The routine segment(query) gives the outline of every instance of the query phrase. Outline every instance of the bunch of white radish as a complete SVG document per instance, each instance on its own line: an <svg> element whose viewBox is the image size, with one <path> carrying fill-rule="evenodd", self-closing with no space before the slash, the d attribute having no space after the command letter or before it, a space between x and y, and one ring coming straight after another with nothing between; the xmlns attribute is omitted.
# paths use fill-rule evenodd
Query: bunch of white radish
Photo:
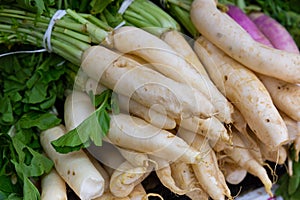
<svg viewBox="0 0 300 200"><path fill-rule="evenodd" d="M265 168L267 161L283 164L287 158L287 148L292 144L300 151L299 127L300 101L300 56L298 52L287 52L287 47L274 46L259 43L249 30L245 31L243 26L233 19L234 14L225 13L218 9L215 0L194 0L191 6L190 17L200 36L191 45L179 31L169 30L158 35L154 35L138 27L124 26L114 30L105 31L88 21L86 15L80 15L68 10L66 16L55 22L57 27L70 28L64 24L69 21L77 35L78 42L72 50L59 43L61 35L56 32L60 28L54 29L53 52L80 66L72 92L67 90L64 108L64 120L61 125L42 132L40 140L46 155L54 161L54 168L47 176L43 177L42 188L42 199L66 199L66 184L75 192L80 199L146 199L150 196L157 196L161 198L161 194L148 193L144 187L143 182L153 171L164 186L177 195L185 195L192 199L233 199L228 183L239 184L248 173L258 177L264 185L267 193L272 197L272 179ZM94 104L98 96L112 90L120 110L116 113L108 102L109 96L103 96L99 109ZM254 22L261 16L256 14L251 16ZM71 43L68 38L67 45Z"/></svg>

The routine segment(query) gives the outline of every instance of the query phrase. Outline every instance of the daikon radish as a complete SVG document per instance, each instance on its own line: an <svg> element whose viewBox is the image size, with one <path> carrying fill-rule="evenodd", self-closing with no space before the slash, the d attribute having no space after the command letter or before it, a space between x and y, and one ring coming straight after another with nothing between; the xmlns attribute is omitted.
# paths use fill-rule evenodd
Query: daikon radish
<svg viewBox="0 0 300 200"><path fill-rule="evenodd" d="M157 104L158 105L153 105L149 108L141 104L134 100L130 99L128 97L121 95L119 95L118 101L120 109L124 112L141 118L153 125L159 128L164 129L170 130L175 128L176 124L175 120L168 116L163 107Z"/></svg>
<svg viewBox="0 0 300 200"><path fill-rule="evenodd" d="M209 198L208 194L202 189L195 175L191 165L183 162L174 161L176 162L174 162L170 164L172 176L176 184L177 185L181 188L188 191L185 195L187 196L193 200L204 199L202 200L209 199Z"/></svg>
<svg viewBox="0 0 300 200"><path fill-rule="evenodd" d="M131 200L148 200L148 195L144 188L142 184L140 183L141 184L137 184L132 191L128 196L130 199ZM151 197L151 194L150 195Z"/></svg>
<svg viewBox="0 0 300 200"><path fill-rule="evenodd" d="M242 140L239 137L239 133L235 130L233 128L232 132L233 138L232 136L233 145L237 147L235 148L228 148L224 150L225 154L230 158L237 164L247 171L248 172L257 177L261 180L264 185L265 189L265 190L269 196L273 197L273 194L271 190L272 186L272 183L268 176L268 175L264 167L257 161L255 159L252 155L244 145Z"/></svg>
<svg viewBox="0 0 300 200"><path fill-rule="evenodd" d="M227 162L223 163L221 169L224 175L226 180L228 183L236 185L241 183L245 178L247 174L247 170L244 169L232 161L231 162Z"/></svg>
<svg viewBox="0 0 300 200"><path fill-rule="evenodd" d="M175 117L196 115L197 116L208 117L214 114L216 111L210 101L199 91L198 91L186 84L176 82L173 80L155 71L143 66L131 59L124 57L113 51L101 46L94 46L87 50L83 55L81 67L90 77L100 82L105 86L111 89L115 92L129 97L146 106L150 107L155 104L161 105L170 115Z"/></svg>
<svg viewBox="0 0 300 200"><path fill-rule="evenodd" d="M204 65L215 84L219 87L225 87L224 95L237 107L247 122L252 131L256 134L258 138L271 148L276 147L288 142L288 135L286 126L272 100L266 88L253 72L252 72L240 64L229 57L218 48L203 37L199 37L194 47L197 54Z"/></svg>
<svg viewBox="0 0 300 200"><path fill-rule="evenodd" d="M50 171L50 172L42 177L41 182L41 200L54 200L52 199L61 200L67 200L67 196L66 185L65 181L63 180L54 168Z"/></svg>
<svg viewBox="0 0 300 200"><path fill-rule="evenodd" d="M103 168L106 169L105 166L106 166L114 170L118 168L122 163L126 161L126 160L122 155L119 150L116 146L110 143L104 141L101 146L92 145L87 148L87 150L89 153L91 155L97 160L103 164ZM110 174L109 171L108 174Z"/></svg>
<svg viewBox="0 0 300 200"><path fill-rule="evenodd" d="M90 160L101 175L103 177L104 181L104 193L109 192L110 175L109 174L104 168L100 162L87 151L84 152L88 155L88 156Z"/></svg>
<svg viewBox="0 0 300 200"><path fill-rule="evenodd" d="M155 167L155 172L161 183L172 192L179 195L183 195L187 193L189 191L186 189L182 189L176 185L175 181L173 178L172 172L171 170L170 163L167 161L163 159L159 158L155 156L150 156L150 158L154 161L155 161L156 166Z"/></svg>
<svg viewBox="0 0 300 200"><path fill-rule="evenodd" d="M266 76L258 75L258 76L265 86L269 92L271 96L273 101L277 108L284 112L288 115L295 120L300 121L300 85L290 83L276 79Z"/></svg>
<svg viewBox="0 0 300 200"><path fill-rule="evenodd" d="M149 108L141 104L130 98L123 95L118 94L118 104L121 110L122 111L128 114L132 114L141 118L153 125L159 128L166 129L174 129L176 125L176 124L175 120L166 115L168 113L164 113L164 109L157 105L153 105ZM85 92L93 91L93 94L99 94L107 89L107 88L100 83L93 79L89 78L86 82Z"/></svg>
<svg viewBox="0 0 300 200"><path fill-rule="evenodd" d="M118 147L118 149L121 155L132 165L136 167L139 166L147 167L149 166L149 162L153 162L148 156L147 154L126 149Z"/></svg>
<svg viewBox="0 0 300 200"><path fill-rule="evenodd" d="M231 104L217 88L210 79L204 67L200 61L196 54L185 38L182 34L175 30L167 31L161 35L162 40L166 42L169 45L181 56L194 68L198 71L198 77L197 82L194 83L193 86L201 91L212 103L218 111L215 116L222 122L228 123L232 122L231 115L233 109Z"/></svg>
<svg viewBox="0 0 300 200"><path fill-rule="evenodd" d="M73 152L66 154L61 154L55 151L51 144L51 142L66 133L65 129L62 125L46 130L41 133L40 138L41 144L46 154L50 158L54 161L55 168L59 174L75 193L82 199L86 200L98 197L102 195L104 190L104 179L91 162L86 154L81 150Z"/></svg>
<svg viewBox="0 0 300 200"><path fill-rule="evenodd" d="M185 162L192 163L196 163L201 160L201 156L199 152L189 146L185 141L168 131L160 129L139 118L120 113L117 115L110 115L111 118L110 123L110 128L107 136L102 139L117 146L149 154L154 154L169 161L173 161L179 159ZM82 121L93 113L93 106L87 94L83 92L74 91L66 98L65 105L65 119L66 127L70 130L77 127ZM74 102L76 102L76 106L73 106ZM81 118L81 121L77 120Z"/></svg>
<svg viewBox="0 0 300 200"><path fill-rule="evenodd" d="M232 19L226 14L217 9L216 4L213 0L196 0L192 2L190 13L192 21L199 32L214 44L224 51L226 54L235 59L250 69L256 72L283 80L287 82L296 83L300 83L300 55L283 51L268 47L253 40L249 34L244 30Z"/></svg>
<svg viewBox="0 0 300 200"><path fill-rule="evenodd" d="M252 13L249 18L241 9L232 5L228 5L229 9L227 13L255 40L272 48L276 47L275 48L289 52L299 54L299 50L296 44L291 36L284 27L273 19L261 13ZM256 74L263 83L267 89L271 96L273 101L277 108L288 114L289 116L298 121L300 120L300 85L293 84L271 77L260 74ZM271 43L273 41L274 45Z"/></svg>
<svg viewBox="0 0 300 200"><path fill-rule="evenodd" d="M201 186L208 194L212 199L225 199L225 195L230 199L232 199L230 191L226 183L225 178L218 166L216 156L214 152L206 140L202 136L189 131L180 128L178 132L180 137L181 137L194 148L204 153L203 154L201 162L192 165L193 170Z"/></svg>
<svg viewBox="0 0 300 200"><path fill-rule="evenodd" d="M230 143L230 137L224 125L216 118L215 117L211 117L206 119L201 119L201 118L194 116L196 117L187 118L179 120L177 120L177 124L181 127L188 130L199 134L204 136L208 138L212 144L213 144L219 140L226 143Z"/></svg>
<svg viewBox="0 0 300 200"><path fill-rule="evenodd" d="M146 176L150 174L150 170L144 167L135 167L131 165L128 161L124 161L117 169L115 169L111 176L110 181L110 190L113 195L117 197L121 197L122 198L127 196L133 191L134 187L142 181Z"/></svg>
<svg viewBox="0 0 300 200"><path fill-rule="evenodd" d="M191 87L193 87L203 94L214 106L216 110L216 116L218 116L222 122L224 121L230 124L231 120L231 107L226 99L215 87L207 77L200 74L198 69L197 69L181 55L177 53L174 49L165 42L157 37L140 29L133 27L123 27L118 29L114 35L114 47L118 50L124 53L129 52L143 58L152 64L156 70L168 77L178 82L187 84ZM135 38L139 35L141 39ZM121 40L123 44L120 44ZM126 42L129 45L125 45Z"/></svg>

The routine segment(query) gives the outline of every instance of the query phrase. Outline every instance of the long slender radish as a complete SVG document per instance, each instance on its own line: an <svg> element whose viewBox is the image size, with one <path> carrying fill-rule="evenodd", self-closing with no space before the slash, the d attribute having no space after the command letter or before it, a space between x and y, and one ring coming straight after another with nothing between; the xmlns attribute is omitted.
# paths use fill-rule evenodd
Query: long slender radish
<svg viewBox="0 0 300 200"><path fill-rule="evenodd" d="M49 173L42 177L41 182L41 200L50 200L54 199L61 200L67 200L67 195L66 184L65 182L60 176L54 168L49 172Z"/></svg>
<svg viewBox="0 0 300 200"><path fill-rule="evenodd" d="M121 197L122 198L127 196L133 191L134 187L138 184L148 175L149 175L149 171L147 168L143 167L135 167L131 165L128 161L124 161L117 169L115 169L111 176L110 181L110 190L113 195L117 197Z"/></svg>
<svg viewBox="0 0 300 200"><path fill-rule="evenodd" d="M239 133L235 130L233 129L232 133L233 137L232 136L233 143L236 147L237 146L241 148L229 148L224 150L225 154L233 160L240 166L246 170L253 175L258 177L262 182L264 184L265 190L272 198L273 194L271 190L272 186L272 183L268 176L267 172L263 166L257 161L255 159L247 149L244 145L242 140L239 137Z"/></svg>
<svg viewBox="0 0 300 200"><path fill-rule="evenodd" d="M229 160L228 157L224 163L222 163L221 167L220 167L224 175L226 180L228 183L236 185L241 183L245 178L247 174L247 170L244 169L238 165L233 161L227 161Z"/></svg>
<svg viewBox="0 0 300 200"><path fill-rule="evenodd" d="M216 108L218 112L215 116L222 122L229 123L232 121L231 114L233 110L232 106L224 96L217 88L210 79L204 67L200 61L196 54L190 45L182 34L175 30L170 30L161 35L162 40L166 42L169 45L193 67L197 70L199 78L198 78L197 82L194 83L194 87L199 89L212 103Z"/></svg>
<svg viewBox="0 0 300 200"><path fill-rule="evenodd" d="M179 195L183 195L187 193L188 191L187 189L183 189L176 185L176 183L173 177L171 169L170 164L169 162L163 159L159 158L155 156L150 156L150 158L154 161L155 161L156 166L155 168L155 172L161 183L172 192Z"/></svg>
<svg viewBox="0 0 300 200"><path fill-rule="evenodd" d="M181 137L194 148L205 153L201 162L192 165L193 170L201 186L208 194L212 199L225 199L225 195L230 199L232 198L228 187L226 183L225 178L218 166L218 165L215 153L206 140L202 136L189 131L185 130L181 128L178 132L180 137Z"/></svg>
<svg viewBox="0 0 300 200"><path fill-rule="evenodd" d="M110 176L107 171L106 171L102 165L102 163L93 156L89 153L91 152L86 151L85 152L88 156L91 162L92 162L95 167L99 172L103 178L104 180L104 193L109 192Z"/></svg>
<svg viewBox="0 0 300 200"><path fill-rule="evenodd" d="M245 29L253 39L261 43L273 48L273 47L289 52L299 54L299 51L297 46L285 28L273 19L263 14L254 13L249 16L254 19L252 21L240 8L230 5L227 13L232 18L244 29ZM263 83L269 92L276 107L289 115L289 116L298 121L300 120L300 85L293 84L267 76L261 74L257 74L257 75ZM271 41L275 44L279 44L276 46L270 42Z"/></svg>
<svg viewBox="0 0 300 200"><path fill-rule="evenodd" d="M294 40L290 34L282 24L281 24L271 17L263 13L259 12L254 12L249 15L250 19L254 22L261 32L268 38L272 45L273 46L277 49L278 49L299 54L300 53L297 45Z"/></svg>
<svg viewBox="0 0 300 200"><path fill-rule="evenodd" d="M43 148L45 152L54 162L55 168L60 175L64 180L81 199L86 199L86 200L98 197L102 195L104 190L104 179L91 162L86 154L81 150L76 152L72 152L67 154L59 154L52 146L50 142L58 138L66 133L65 127L61 126L57 126L41 133L40 140Z"/></svg>
<svg viewBox="0 0 300 200"><path fill-rule="evenodd" d="M184 119L180 120L177 120L177 124L181 127L204 136L208 138L212 144L213 144L219 140L226 143L230 143L230 137L228 132L224 125L216 118L215 117L211 117L206 119L202 119L197 117L193 117Z"/></svg>
<svg viewBox="0 0 300 200"><path fill-rule="evenodd" d="M148 195L146 191L145 190L144 186L140 183L141 184L137 184L132 191L128 196L130 199L131 200L148 200ZM151 197L151 194L150 195Z"/></svg>
<svg viewBox="0 0 300 200"><path fill-rule="evenodd" d="M247 122L252 131L256 134L259 139L272 148L277 147L288 142L288 135L286 126L272 100L266 88L253 72L249 70L239 63L229 57L218 48L203 37L199 37L194 47L197 54L200 58L217 87L225 87L225 94L230 101L237 107Z"/></svg>
<svg viewBox="0 0 300 200"><path fill-rule="evenodd" d="M124 114L119 114L117 115L111 115L110 126L109 132L106 137L103 138L104 141L108 141L117 146L142 152L149 154L154 154L169 161L173 161L179 159L189 163L198 163L201 159L201 153L192 148L183 140L170 132L155 127L141 119ZM67 129L71 131L70 127L76 128L83 120L92 114L93 110L90 108L93 106L91 101L89 101L89 96L83 92L74 91L66 98L65 105L65 116L64 116ZM82 121L76 120L81 116ZM74 102L76 102L76 106L74 106Z"/></svg>
<svg viewBox="0 0 300 200"><path fill-rule="evenodd" d="M216 4L213 0L195 0L192 4L190 13L192 21L199 32L214 44L223 50L226 54L235 59L250 69L259 73L277 78L292 83L300 83L300 55L294 54L268 47L257 42L252 39L245 30L244 30L232 19L226 14L217 9Z"/></svg>
<svg viewBox="0 0 300 200"><path fill-rule="evenodd" d="M166 129L173 129L177 126L175 120L168 116L166 115L168 114L163 112L166 111L159 106L154 104L151 108L149 108L126 96L118 94L118 103L120 110L126 113L131 114L132 114L143 119L153 125L159 128ZM100 94L107 89L107 88L95 80L91 78L88 78L85 83L86 85L85 90L88 94L90 90L91 91L96 95L96 94Z"/></svg>
<svg viewBox="0 0 300 200"><path fill-rule="evenodd" d="M193 170L191 165L183 162L174 161L176 162L174 162L170 164L172 176L176 184L177 185L181 188L187 190L189 190L185 195L192 199L193 200L204 199L202 200L209 199L209 198L208 194L201 188Z"/></svg>
<svg viewBox="0 0 300 200"><path fill-rule="evenodd" d="M215 111L214 107L208 99L200 92L191 87L186 84L178 83L155 71L143 66L129 58L123 57L117 53L104 47L99 46L95 46L84 52L81 68L92 78L101 82L105 86L120 94L130 97L146 106L150 107L155 104L163 106L170 115L177 118L181 116L192 115L207 117L212 115Z"/></svg>

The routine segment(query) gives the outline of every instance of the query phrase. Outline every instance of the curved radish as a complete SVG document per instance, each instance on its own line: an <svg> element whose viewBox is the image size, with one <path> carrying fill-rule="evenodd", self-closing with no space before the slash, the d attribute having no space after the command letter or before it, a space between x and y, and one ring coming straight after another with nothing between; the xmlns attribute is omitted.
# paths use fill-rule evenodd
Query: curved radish
<svg viewBox="0 0 300 200"><path fill-rule="evenodd" d="M237 23L226 14L217 9L216 4L213 0L195 0L192 4L190 13L192 21L199 32L209 40L224 51L226 54L235 59L250 69L259 73L277 78L292 83L300 83L300 55L270 48L257 42L251 38L246 31L241 28Z"/></svg>
<svg viewBox="0 0 300 200"><path fill-rule="evenodd" d="M265 87L252 71L249 70L239 63L229 57L218 48L203 37L199 37L194 47L197 54L200 58L217 87L225 87L225 94L230 101L237 107L247 122L252 131L256 134L258 138L271 148L277 147L288 142L289 139L286 126L277 109L274 105L269 93Z"/></svg>

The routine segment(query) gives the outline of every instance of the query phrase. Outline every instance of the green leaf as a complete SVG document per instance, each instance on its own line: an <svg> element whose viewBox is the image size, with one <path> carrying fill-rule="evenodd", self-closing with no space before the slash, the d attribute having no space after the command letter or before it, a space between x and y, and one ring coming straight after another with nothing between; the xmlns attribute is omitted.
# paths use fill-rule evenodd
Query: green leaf
<svg viewBox="0 0 300 200"><path fill-rule="evenodd" d="M22 117L18 122L19 126L25 129L33 127L37 127L38 128L42 131L48 129L57 125L60 124L61 120L62 119L57 118L57 116L53 114L49 113L44 113L36 112L32 111L25 114Z"/></svg>
<svg viewBox="0 0 300 200"><path fill-rule="evenodd" d="M40 200L40 194L38 190L35 186L29 179L28 177L24 176L24 186L23 188L24 200Z"/></svg>
<svg viewBox="0 0 300 200"><path fill-rule="evenodd" d="M118 112L117 100L116 96L112 97L112 90L105 90L99 95L91 96L91 100L96 106L100 106L86 119L74 129L65 134L59 138L51 142L51 143L56 150L61 153L67 153L72 151L76 151L82 148L85 148L89 146L92 141L95 145L100 146L102 145L102 138L105 137L109 130L110 124L110 117L108 112L110 112L113 106Z"/></svg>

